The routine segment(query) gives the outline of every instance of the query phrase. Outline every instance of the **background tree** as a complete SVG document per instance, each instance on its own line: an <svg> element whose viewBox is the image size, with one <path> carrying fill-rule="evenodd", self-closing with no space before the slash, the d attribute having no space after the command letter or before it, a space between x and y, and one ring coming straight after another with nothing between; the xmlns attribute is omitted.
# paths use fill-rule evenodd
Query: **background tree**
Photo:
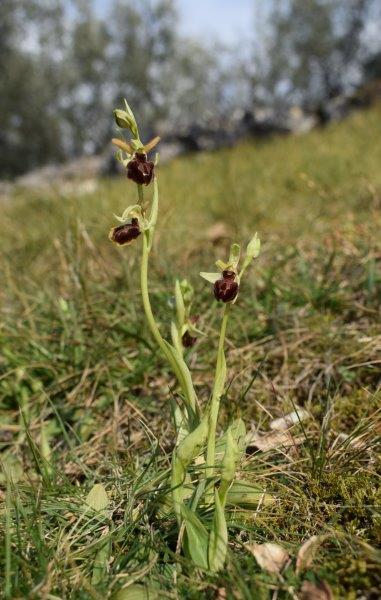
<svg viewBox="0 0 381 600"><path fill-rule="evenodd" d="M60 23L63 16L62 6L57 1L44 6L43 2L16 0L3 0L0 4L0 152L1 159L0 172L4 176L17 174L44 162L48 156L53 160L60 160L64 156L60 134L60 124L55 110L57 88L59 77L55 67L57 56L48 50L47 34Z"/></svg>
<svg viewBox="0 0 381 600"><path fill-rule="evenodd" d="M370 21L376 17L380 18L378 0L274 0L260 27L257 22L256 31L261 33L256 39L253 51L252 92L252 101L262 103L285 106L296 103L314 106L325 100L346 92L360 83L364 75L363 65L367 58L373 51L371 39L365 34Z"/></svg>
<svg viewBox="0 0 381 600"><path fill-rule="evenodd" d="M167 134L179 130L184 133L193 125L226 125L227 118L236 108L246 110L271 107L280 117L293 103L314 109L328 99L351 90L367 78L376 77L381 71L379 66L381 46L377 26L381 21L381 3L377 0L286 0L252 1L256 9L255 32L251 55L247 50L250 44L242 41L233 48L198 39L187 39L179 33L176 0L109 0L107 13L91 0L1 0L0 5L0 177L11 177L48 162L56 162L85 153L102 152L112 132L111 110L126 96L146 127L144 138L158 128Z"/></svg>

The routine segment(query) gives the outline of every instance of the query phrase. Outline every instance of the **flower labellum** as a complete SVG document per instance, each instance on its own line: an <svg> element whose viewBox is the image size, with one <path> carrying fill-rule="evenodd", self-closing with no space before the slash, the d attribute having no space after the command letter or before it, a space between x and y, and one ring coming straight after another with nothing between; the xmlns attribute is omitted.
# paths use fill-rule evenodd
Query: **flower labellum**
<svg viewBox="0 0 381 600"><path fill-rule="evenodd" d="M234 271L228 270L224 270L222 273L222 277L214 283L214 294L216 299L225 303L233 301L237 295L239 286L237 282L234 280L236 275L235 275Z"/></svg>
<svg viewBox="0 0 381 600"><path fill-rule="evenodd" d="M144 153L136 152L133 159L128 162L127 167L127 177L136 183L142 185L144 184L147 185L152 181L154 173L154 163L147 160L147 155Z"/></svg>
<svg viewBox="0 0 381 600"><path fill-rule="evenodd" d="M132 218L131 223L126 223L116 227L112 228L109 235L109 239L119 245L125 245L131 243L135 239L141 234L139 223L137 218Z"/></svg>
<svg viewBox="0 0 381 600"><path fill-rule="evenodd" d="M188 348L192 347L196 343L197 339L196 337L190 335L189 331L185 331L185 332L182 337L182 344L184 348Z"/></svg>

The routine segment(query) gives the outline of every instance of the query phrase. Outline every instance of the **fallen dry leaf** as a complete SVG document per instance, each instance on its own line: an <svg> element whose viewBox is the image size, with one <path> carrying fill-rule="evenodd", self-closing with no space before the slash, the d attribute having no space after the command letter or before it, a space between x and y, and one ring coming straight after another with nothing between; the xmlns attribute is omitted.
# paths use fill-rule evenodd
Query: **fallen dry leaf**
<svg viewBox="0 0 381 600"><path fill-rule="evenodd" d="M247 447L256 448L264 452L279 447L287 447L294 446L303 442L304 438L303 436L295 437L291 435L288 431L278 431L272 432L262 435L255 431L250 431L246 437L246 443Z"/></svg>
<svg viewBox="0 0 381 600"><path fill-rule="evenodd" d="M296 574L306 569L311 565L319 547L322 542L326 536L320 535L314 535L303 543L298 552L296 562Z"/></svg>
<svg viewBox="0 0 381 600"><path fill-rule="evenodd" d="M279 545L275 543L268 542L263 544L246 544L246 548L253 554L257 562L261 568L271 573L279 574L289 559L289 555L287 551Z"/></svg>
<svg viewBox="0 0 381 600"><path fill-rule="evenodd" d="M304 581L299 595L299 600L333 600L333 596L332 591L329 585L324 581L322 581L317 584L308 581Z"/></svg>
<svg viewBox="0 0 381 600"><path fill-rule="evenodd" d="M337 436L336 442L344 443L345 441L349 445L356 449L363 450L367 449L367 443L366 445L365 441L361 440L360 436L354 437L347 435L349 434L343 433L339 433Z"/></svg>
<svg viewBox="0 0 381 600"><path fill-rule="evenodd" d="M272 420L269 427L273 430L282 431L286 430L292 426L308 419L309 415L308 411L300 407L296 407L295 410L282 417Z"/></svg>

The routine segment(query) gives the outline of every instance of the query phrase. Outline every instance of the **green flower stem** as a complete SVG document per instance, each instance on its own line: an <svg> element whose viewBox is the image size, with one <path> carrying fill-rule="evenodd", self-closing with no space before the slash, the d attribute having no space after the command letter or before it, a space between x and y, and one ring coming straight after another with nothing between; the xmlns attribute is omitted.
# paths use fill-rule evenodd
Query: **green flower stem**
<svg viewBox="0 0 381 600"><path fill-rule="evenodd" d="M137 184L138 196L139 202L142 207L143 209L144 207L144 194L143 185L139 184Z"/></svg>
<svg viewBox="0 0 381 600"><path fill-rule="evenodd" d="M216 430L220 403L220 398L223 392L226 378L226 367L224 350L224 346L227 326L230 308L230 304L225 304L221 325L218 349L215 377L211 401L210 403L209 422L207 449L206 463L207 469L206 476L213 476L215 463Z"/></svg>
<svg viewBox="0 0 381 600"><path fill-rule="evenodd" d="M148 287L148 270L149 248L149 232L145 230L143 237L143 250L141 268L141 290L144 310L152 335L174 370L182 389L184 385L183 379L179 371L178 366L175 362L164 340L161 335L153 314L150 301Z"/></svg>
<svg viewBox="0 0 381 600"><path fill-rule="evenodd" d="M153 314L149 296L148 285L148 261L154 233L154 225L148 230L144 231L143 236L143 248L141 266L141 291L144 310L150 329L155 340L167 359L171 366L179 383L188 406L193 414L198 412L196 395L193 386L189 371L182 357L175 355L172 348L163 338L158 327ZM138 186L139 200L143 199L141 195L143 190L141 186Z"/></svg>

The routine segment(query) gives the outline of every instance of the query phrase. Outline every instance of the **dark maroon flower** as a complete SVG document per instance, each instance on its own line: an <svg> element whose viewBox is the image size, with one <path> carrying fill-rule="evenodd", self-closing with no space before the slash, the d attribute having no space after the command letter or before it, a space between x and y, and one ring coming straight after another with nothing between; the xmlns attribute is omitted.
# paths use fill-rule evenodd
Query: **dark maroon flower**
<svg viewBox="0 0 381 600"><path fill-rule="evenodd" d="M132 218L131 223L122 224L122 225L112 228L109 235L109 239L119 245L125 245L131 243L135 239L141 234L139 223L137 218Z"/></svg>
<svg viewBox="0 0 381 600"><path fill-rule="evenodd" d="M197 338L190 335L189 331L185 331L185 332L182 337L182 343L183 347L188 348L192 347L196 342L197 340Z"/></svg>
<svg viewBox="0 0 381 600"><path fill-rule="evenodd" d="M226 270L222 272L222 277L214 283L214 293L215 297L218 301L220 300L225 303L233 301L237 295L239 287L238 283L234 280L236 275L235 275L234 271Z"/></svg>
<svg viewBox="0 0 381 600"><path fill-rule="evenodd" d="M127 163L127 177L136 183L142 185L144 184L147 185L152 181L154 173L154 164L152 161L148 161L146 153L140 153L136 152L133 159Z"/></svg>

